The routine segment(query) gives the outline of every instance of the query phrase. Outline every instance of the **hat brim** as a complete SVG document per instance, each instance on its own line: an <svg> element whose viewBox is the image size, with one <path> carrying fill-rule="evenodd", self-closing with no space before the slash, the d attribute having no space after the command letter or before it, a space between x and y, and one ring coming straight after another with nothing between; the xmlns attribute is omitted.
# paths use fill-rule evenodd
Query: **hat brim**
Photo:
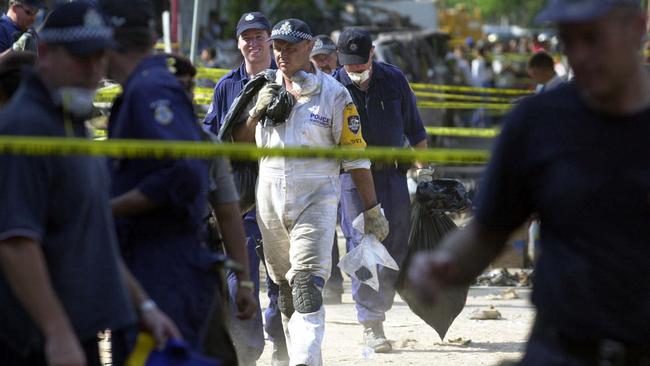
<svg viewBox="0 0 650 366"><path fill-rule="evenodd" d="M314 50L312 51L310 55L311 57L324 54L328 55L336 52L336 49L326 48L320 48L322 49Z"/></svg>
<svg viewBox="0 0 650 366"><path fill-rule="evenodd" d="M117 48L118 44L111 39L90 39L86 40L73 42L62 43L63 46L72 54L76 56L81 57L87 56L103 51L110 49Z"/></svg>
<svg viewBox="0 0 650 366"><path fill-rule="evenodd" d="M591 9L580 4L570 5L561 4L561 6L556 4L549 6L537 15L534 21L539 24L546 23L582 23L591 21L602 17L608 13L615 5L611 3L604 2L598 5L591 5Z"/></svg>
<svg viewBox="0 0 650 366"><path fill-rule="evenodd" d="M270 27L267 25L263 23L259 22L254 22L256 23L251 23L244 25L237 29L236 36L238 37L244 32L251 29L270 31Z"/></svg>
<svg viewBox="0 0 650 366"><path fill-rule="evenodd" d="M369 58L370 54L365 55L361 55L347 54L339 52L338 56L339 62L342 65L353 65L364 64L368 63Z"/></svg>
<svg viewBox="0 0 650 366"><path fill-rule="evenodd" d="M269 39L269 41L281 40L284 41L294 44L304 41L307 41L307 39L297 37L293 36L280 34L275 34L277 35L272 35Z"/></svg>

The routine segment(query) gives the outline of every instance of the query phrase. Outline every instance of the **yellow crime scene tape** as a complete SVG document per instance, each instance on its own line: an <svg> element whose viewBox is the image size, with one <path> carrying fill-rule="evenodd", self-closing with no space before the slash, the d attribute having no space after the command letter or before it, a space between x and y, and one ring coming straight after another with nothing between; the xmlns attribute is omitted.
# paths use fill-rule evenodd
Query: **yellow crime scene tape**
<svg viewBox="0 0 650 366"><path fill-rule="evenodd" d="M509 110L514 105L507 103L477 103L455 102L445 102L421 101L417 103L418 107L436 109L484 109ZM112 87L109 89L102 89L97 94L94 101L97 103L111 103L121 91L121 88ZM208 105L212 102L212 98L211 94L201 94L197 93L194 98L194 102L199 105Z"/></svg>
<svg viewBox="0 0 650 366"><path fill-rule="evenodd" d="M0 136L0 154L33 155L83 155L104 156L116 158L141 158L174 159L192 158L205 159L219 156L228 157L234 160L242 160L253 161L265 157L309 158L336 159L369 159L373 161L388 162L396 161L405 163L417 161L441 164L485 164L489 158L489 150L416 149L369 147L363 150L325 147L320 148L302 147L270 148L259 148L253 144L217 144L206 142L143 140L115 140L95 141L78 138L21 136Z"/></svg>
<svg viewBox="0 0 650 366"><path fill-rule="evenodd" d="M417 106L422 108L443 109L490 109L506 111L512 108L514 104L494 103L476 103L454 102L440 102L418 101Z"/></svg>
<svg viewBox="0 0 650 366"><path fill-rule="evenodd" d="M471 128L449 127L425 127L427 134L437 136L469 137L489 138L493 138L499 135L501 129L491 128Z"/></svg>
<svg viewBox="0 0 650 366"><path fill-rule="evenodd" d="M495 97L472 95L455 94L441 93L437 93L416 91L414 93L416 97L423 98L436 98L448 100L460 100L475 101L486 102L507 103L512 103L512 98Z"/></svg>
<svg viewBox="0 0 650 366"><path fill-rule="evenodd" d="M446 85L429 84L417 83L410 83L410 86L415 90L433 90L450 91L463 92L476 93L493 94L514 95L521 96L528 95L532 94L532 91L521 89L510 89L475 87L466 86Z"/></svg>

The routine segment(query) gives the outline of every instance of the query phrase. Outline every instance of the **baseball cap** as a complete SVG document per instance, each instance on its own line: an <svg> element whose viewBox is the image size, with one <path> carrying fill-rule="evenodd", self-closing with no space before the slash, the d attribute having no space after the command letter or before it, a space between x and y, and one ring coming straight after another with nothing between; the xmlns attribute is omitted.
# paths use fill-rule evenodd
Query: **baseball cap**
<svg viewBox="0 0 650 366"><path fill-rule="evenodd" d="M600 18L606 14L615 7L620 6L640 6L640 0L549 0L547 6L539 13L535 19L537 23L553 22L557 23L578 22L585 22Z"/></svg>
<svg viewBox="0 0 650 366"><path fill-rule="evenodd" d="M311 30L307 24L301 20L293 18L289 19L286 19L279 22L274 26L271 32L270 40L283 40L292 43L297 43L306 40L313 40L313 35Z"/></svg>
<svg viewBox="0 0 650 366"><path fill-rule="evenodd" d="M153 8L151 2L147 0L101 0L100 5L102 10L107 19L108 24L114 29L114 38L118 49L127 47L133 45L153 45L153 36L155 32L155 24L153 16Z"/></svg>
<svg viewBox="0 0 650 366"><path fill-rule="evenodd" d="M112 30L105 22L98 9L92 3L81 0L63 4L57 7L48 15L42 27L38 33L40 42L48 44L61 44L72 54L78 56L84 56L111 47L113 44Z"/></svg>
<svg viewBox="0 0 650 366"><path fill-rule="evenodd" d="M330 54L337 51L336 46L331 38L325 35L319 35L315 37L314 46L310 55L310 57L321 54Z"/></svg>
<svg viewBox="0 0 650 366"><path fill-rule="evenodd" d="M15 0L14 2L19 4L23 4L28 6L30 7L37 8L42 9L40 8L45 8L47 7L45 3L45 1L33 0Z"/></svg>
<svg viewBox="0 0 650 366"><path fill-rule="evenodd" d="M360 64L366 64L369 59L372 46L372 40L369 32L360 28L348 28L341 33L338 40L338 48L339 62L341 65Z"/></svg>
<svg viewBox="0 0 650 366"><path fill-rule="evenodd" d="M238 37L245 31L251 29L256 29L269 31L271 28L270 22L268 20L265 15L260 12L249 12L242 15L239 20L236 27L236 36Z"/></svg>

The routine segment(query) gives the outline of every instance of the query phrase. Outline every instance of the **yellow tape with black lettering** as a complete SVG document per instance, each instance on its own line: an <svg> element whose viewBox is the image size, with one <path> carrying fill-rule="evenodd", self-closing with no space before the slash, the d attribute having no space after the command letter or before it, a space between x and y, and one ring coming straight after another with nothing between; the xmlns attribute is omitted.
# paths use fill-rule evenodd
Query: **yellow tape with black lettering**
<svg viewBox="0 0 650 366"><path fill-rule="evenodd" d="M318 148L307 147L259 148L253 144L216 144L208 142L141 140L116 140L94 141L86 139L56 137L0 136L0 154L41 155L84 155L105 156L117 158L145 158L168 159L196 158L203 159L218 156L228 157L234 160L257 160L264 157L313 158L336 159L369 159L373 161L392 162L410 162L417 161L441 164L485 164L489 157L489 152L484 150L420 149L369 147L364 150L326 147Z"/></svg>
<svg viewBox="0 0 650 366"><path fill-rule="evenodd" d="M492 103L476 103L454 102L440 102L418 101L417 106L422 108L441 109L486 109L501 110L506 111L512 108L514 104L508 104L500 103L502 104Z"/></svg>
<svg viewBox="0 0 650 366"><path fill-rule="evenodd" d="M520 96L533 94L530 90L517 89L511 89L491 88L447 85L426 84L418 83L410 83L411 87L415 90L430 90L453 91L461 92L478 93L492 94L515 95Z"/></svg>
<svg viewBox="0 0 650 366"><path fill-rule="evenodd" d="M449 100L463 100L472 101L487 102L506 103L510 103L514 100L510 98L494 97L482 96L474 95L452 94L445 93L441 93L421 92L419 91L414 93L416 97L429 98L435 98Z"/></svg>
<svg viewBox="0 0 650 366"><path fill-rule="evenodd" d="M217 81L222 77L229 72L231 71L226 69L209 68L205 68L201 67L203 68L197 68L197 73L196 78L199 79L208 79L212 80L216 82Z"/></svg>
<svg viewBox="0 0 650 366"><path fill-rule="evenodd" d="M500 134L500 129L492 128L469 128L447 127L424 127L428 135L443 136L468 137L489 138L493 138Z"/></svg>

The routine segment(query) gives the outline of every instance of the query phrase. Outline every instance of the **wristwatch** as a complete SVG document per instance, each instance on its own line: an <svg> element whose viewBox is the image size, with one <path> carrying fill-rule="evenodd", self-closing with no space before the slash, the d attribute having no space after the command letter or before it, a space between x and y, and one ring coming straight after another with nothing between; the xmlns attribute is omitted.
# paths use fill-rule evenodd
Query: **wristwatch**
<svg viewBox="0 0 650 366"><path fill-rule="evenodd" d="M249 280L247 281L239 281L238 283L238 287L242 288L246 288L252 291L256 290L255 289L255 283Z"/></svg>

